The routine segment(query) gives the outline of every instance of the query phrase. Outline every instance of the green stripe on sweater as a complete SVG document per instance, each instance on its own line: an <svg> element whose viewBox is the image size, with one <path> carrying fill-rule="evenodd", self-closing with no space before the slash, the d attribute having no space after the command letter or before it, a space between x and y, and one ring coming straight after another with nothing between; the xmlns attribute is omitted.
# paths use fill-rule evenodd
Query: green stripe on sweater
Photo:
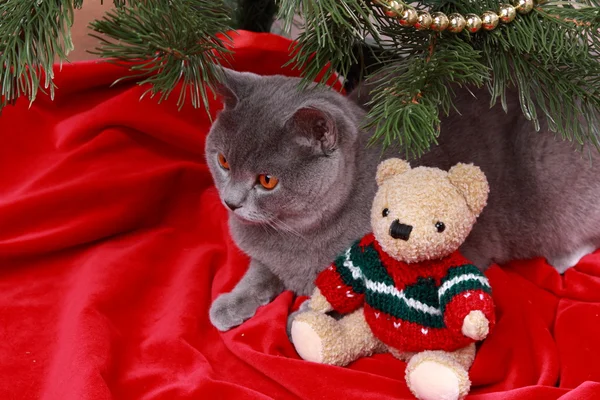
<svg viewBox="0 0 600 400"><path fill-rule="evenodd" d="M365 278L375 282L381 282L394 287L394 282L392 278L388 273L381 261L378 253L374 246L370 245L364 247L364 251L360 250L356 253L352 253L354 264L361 267L360 268Z"/></svg>
<svg viewBox="0 0 600 400"><path fill-rule="evenodd" d="M435 307L439 307L439 300L438 289L433 278L424 278L420 277L414 285L407 286L404 290L406 297L411 298L419 299L419 301L430 306Z"/></svg>
<svg viewBox="0 0 600 400"><path fill-rule="evenodd" d="M358 294L364 293L365 289L363 278L356 279L353 277L351 269L344 265L347 258L345 252L338 256L334 263L336 267L336 269L345 285L349 286ZM362 269L359 267L365 258L359 246L360 241L356 241L350 248L350 260L356 268ZM372 255L368 255L367 257L372 257ZM376 258L377 254L375 254Z"/></svg>
<svg viewBox="0 0 600 400"><path fill-rule="evenodd" d="M366 300L369 305L376 310L383 312L379 318L386 318L387 315L406 321L417 323L425 327L440 328L444 327L443 317L440 315L432 315L427 313L410 307L402 300L391 294L383 293L379 293L367 290L366 296Z"/></svg>
<svg viewBox="0 0 600 400"><path fill-rule="evenodd" d="M375 309L382 312L381 318L386 318L388 315L403 320L420 324L426 327L441 328L444 326L442 317L438 315L432 315L422 311L409 307L404 300L392 294L374 292L366 288L366 302ZM395 287L394 280L388 273L381 261L378 253L374 246L366 246L363 252L352 253L353 259L355 265L360 265L364 277L371 281L380 283L390 286ZM438 307L438 297L434 282L423 279L413 285L406 287L404 291L407 298L417 298L422 302L433 307Z"/></svg>

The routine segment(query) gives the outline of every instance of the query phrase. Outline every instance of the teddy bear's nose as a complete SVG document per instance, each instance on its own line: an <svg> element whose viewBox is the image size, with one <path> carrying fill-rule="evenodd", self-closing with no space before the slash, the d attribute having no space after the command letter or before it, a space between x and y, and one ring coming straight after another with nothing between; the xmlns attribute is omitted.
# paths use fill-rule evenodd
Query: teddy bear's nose
<svg viewBox="0 0 600 400"><path fill-rule="evenodd" d="M413 228L412 226L400 223L399 219L392 222L390 229L390 236L395 239L401 239L407 241Z"/></svg>

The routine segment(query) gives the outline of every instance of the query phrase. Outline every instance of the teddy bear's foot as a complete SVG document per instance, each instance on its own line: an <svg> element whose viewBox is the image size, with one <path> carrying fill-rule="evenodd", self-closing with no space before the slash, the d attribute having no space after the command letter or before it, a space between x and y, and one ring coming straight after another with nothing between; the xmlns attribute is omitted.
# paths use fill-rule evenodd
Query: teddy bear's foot
<svg viewBox="0 0 600 400"><path fill-rule="evenodd" d="M299 314L292 323L291 332L292 341L298 353L304 360L332 365L345 366L361 357L368 356L383 349L382 344L373 335L365 320L362 309L338 320L323 313L311 311Z"/></svg>
<svg viewBox="0 0 600 400"><path fill-rule="evenodd" d="M305 360L317 363L324 363L323 342L316 329L308 322L296 319L292 322L291 333L291 340L301 358Z"/></svg>
<svg viewBox="0 0 600 400"><path fill-rule="evenodd" d="M409 361L406 371L406 379L408 386L411 391L418 399L425 400L454 400L463 399L469 392L471 383L469 378L467 369L451 356L447 353L439 351L426 351L416 355Z"/></svg>

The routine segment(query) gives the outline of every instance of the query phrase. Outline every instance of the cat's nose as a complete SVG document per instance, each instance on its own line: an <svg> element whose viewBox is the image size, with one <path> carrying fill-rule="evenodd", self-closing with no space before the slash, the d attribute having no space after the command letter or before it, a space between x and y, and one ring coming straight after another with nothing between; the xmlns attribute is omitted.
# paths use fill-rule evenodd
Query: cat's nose
<svg viewBox="0 0 600 400"><path fill-rule="evenodd" d="M403 224L398 220L392 222L390 229L390 236L395 239L401 239L407 242L412 231L413 227L409 225Z"/></svg>
<svg viewBox="0 0 600 400"><path fill-rule="evenodd" d="M225 201L225 205L232 211L234 211L242 206Z"/></svg>

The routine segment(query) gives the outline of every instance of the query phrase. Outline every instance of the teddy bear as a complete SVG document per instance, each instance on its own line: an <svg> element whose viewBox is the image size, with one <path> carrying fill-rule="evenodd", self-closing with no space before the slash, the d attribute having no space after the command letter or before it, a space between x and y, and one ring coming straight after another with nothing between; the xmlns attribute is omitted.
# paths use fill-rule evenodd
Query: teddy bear
<svg viewBox="0 0 600 400"><path fill-rule="evenodd" d="M301 358L313 362L344 366L359 358L387 351L407 362L405 377L410 390L419 400L463 399L470 390L469 370L475 358L475 343L484 339L496 323L490 284L485 275L460 253L459 248L468 236L487 202L490 187L484 173L475 165L459 163L448 171L424 166L412 168L408 162L395 158L381 162L375 175L378 188L372 204L370 233L354 243L317 277L315 289L304 311L297 313L291 324L291 340ZM337 313L343 317L334 318L330 313Z"/></svg>

